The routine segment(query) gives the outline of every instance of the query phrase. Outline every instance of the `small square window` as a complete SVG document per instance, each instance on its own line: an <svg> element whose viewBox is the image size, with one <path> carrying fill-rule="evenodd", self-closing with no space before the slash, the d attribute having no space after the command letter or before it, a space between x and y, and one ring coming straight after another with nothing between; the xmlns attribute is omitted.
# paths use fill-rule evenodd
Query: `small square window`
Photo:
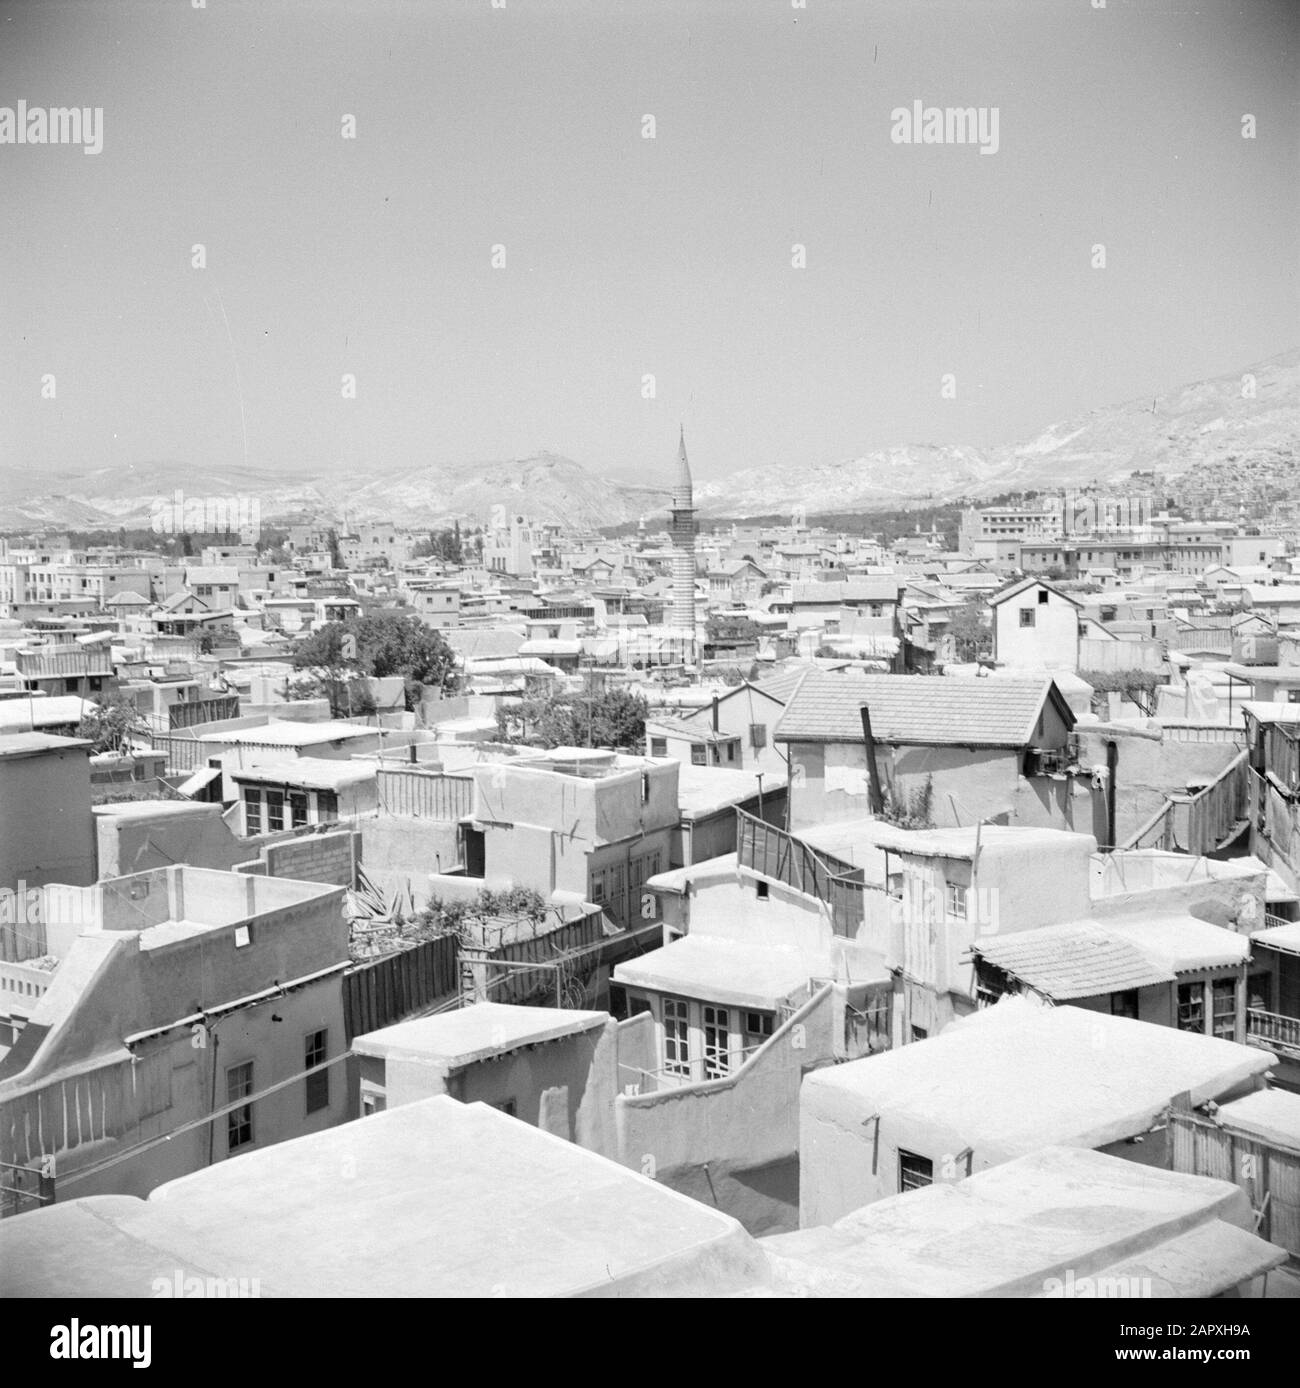
<svg viewBox="0 0 1300 1388"><path fill-rule="evenodd" d="M1048 591L1044 589L1039 589L1037 596L1038 605L1046 605L1049 601L1049 595Z"/></svg>
<svg viewBox="0 0 1300 1388"><path fill-rule="evenodd" d="M756 895L758 900L768 900L770 895L770 884L766 881L761 879L756 881Z"/></svg>
<svg viewBox="0 0 1300 1388"><path fill-rule="evenodd" d="M247 925L240 925L235 928L234 935L235 948L242 948L251 945L251 927Z"/></svg>
<svg viewBox="0 0 1300 1388"><path fill-rule="evenodd" d="M665 757L668 755L667 750L667 738L652 737L650 741L650 755L653 757Z"/></svg>
<svg viewBox="0 0 1300 1388"><path fill-rule="evenodd" d="M1033 609L1020 609L1019 614L1019 625L1023 628L1033 628L1036 624L1036 611Z"/></svg>

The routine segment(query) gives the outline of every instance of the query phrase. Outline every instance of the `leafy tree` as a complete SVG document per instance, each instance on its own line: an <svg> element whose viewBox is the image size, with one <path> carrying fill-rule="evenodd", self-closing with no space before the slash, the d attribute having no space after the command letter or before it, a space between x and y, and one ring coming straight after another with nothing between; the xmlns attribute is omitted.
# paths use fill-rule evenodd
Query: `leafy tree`
<svg viewBox="0 0 1300 1388"><path fill-rule="evenodd" d="M93 743L92 754L130 750L132 736L146 731L146 724L133 703L120 693L114 693L96 704L92 710L81 719L76 736L88 739Z"/></svg>
<svg viewBox="0 0 1300 1388"><path fill-rule="evenodd" d="M233 626L225 622L214 627L207 627L203 628L199 637L199 649L201 653L207 654L220 647L239 646L239 637Z"/></svg>
<svg viewBox="0 0 1300 1388"><path fill-rule="evenodd" d="M623 689L612 689L592 696L562 693L534 699L525 699L513 706L499 705L497 716L499 738L506 742L522 742L543 747L570 746L598 747L637 752L644 750L644 726L649 710L645 698Z"/></svg>
<svg viewBox="0 0 1300 1388"><path fill-rule="evenodd" d="M991 629L981 620L980 606L975 603L969 603L953 613L948 630L953 642L956 661L968 663L991 657L993 640Z"/></svg>
<svg viewBox="0 0 1300 1388"><path fill-rule="evenodd" d="M399 675L405 681L406 707L415 707L425 686L449 693L456 686L455 656L441 634L425 626L418 618L378 612L341 623L327 623L303 639L294 651L294 668L314 671L335 712L374 712L374 701L351 686L361 677L388 678Z"/></svg>

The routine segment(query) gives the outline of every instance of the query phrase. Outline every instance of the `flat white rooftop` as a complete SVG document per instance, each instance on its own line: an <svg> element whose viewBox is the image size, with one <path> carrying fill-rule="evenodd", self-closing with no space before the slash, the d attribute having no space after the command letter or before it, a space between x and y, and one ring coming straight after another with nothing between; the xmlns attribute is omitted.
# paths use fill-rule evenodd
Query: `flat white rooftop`
<svg viewBox="0 0 1300 1388"><path fill-rule="evenodd" d="M254 764L229 770L228 774L236 781L270 785L289 785L312 789L336 789L375 780L378 766L376 761L338 761L315 757L259 760Z"/></svg>
<svg viewBox="0 0 1300 1388"><path fill-rule="evenodd" d="M1099 923L1104 930L1127 940L1141 950L1148 959L1176 973L1234 965L1244 962L1250 954L1249 938L1187 914L1170 913L1156 916L1125 916L1107 917Z"/></svg>
<svg viewBox="0 0 1300 1388"><path fill-rule="evenodd" d="M198 741L206 743L240 744L245 743L290 746L306 746L348 739L375 738L382 732L378 727L365 727L338 721L328 721L316 723L286 720L251 728L236 729L199 735Z"/></svg>
<svg viewBox="0 0 1300 1388"><path fill-rule="evenodd" d="M453 1069L528 1045L544 1043L603 1027L610 1020L608 1013L518 1006L486 1002L432 1016L400 1023L354 1038L352 1049L360 1054L388 1058L428 1060Z"/></svg>
<svg viewBox="0 0 1300 1388"><path fill-rule="evenodd" d="M156 1189L147 1201L117 1196L88 1197L0 1223L0 1296L151 1296L154 1278L172 1284L175 1273L258 1279L262 1297L519 1297L722 1294L762 1279L763 1255L737 1222L638 1173L488 1107L440 1095L229 1160Z"/></svg>
<svg viewBox="0 0 1300 1388"><path fill-rule="evenodd" d="M1231 1183L1150 1168L1089 1150L1049 1147L954 1183L940 1183L866 1205L832 1224L759 1240L772 1262L774 1291L795 1295L871 1297L1211 1297L1285 1263L1286 1251L1248 1232L1251 1209L1244 1193Z"/></svg>
<svg viewBox="0 0 1300 1388"><path fill-rule="evenodd" d="M1271 1053L1232 1042L1070 1006L1042 1007L1011 997L949 1025L939 1036L852 1062L811 1072L804 1080L801 1106L843 1126L880 1112L955 1135L984 1155L1004 1160L1052 1144L1097 1148L1150 1130L1174 1096L1190 1091L1193 1105L1213 1099L1266 1073L1276 1062Z"/></svg>
<svg viewBox="0 0 1300 1388"><path fill-rule="evenodd" d="M775 1011L789 998L803 990L814 977L826 977L833 967L830 952L818 955L797 950L748 943L744 940L689 934L667 945L616 965L613 979L620 984L727 1005ZM856 969L854 976L857 982L884 982L889 976L882 966L873 976Z"/></svg>
<svg viewBox="0 0 1300 1388"><path fill-rule="evenodd" d="M1279 1088L1258 1091L1219 1107L1217 1118L1227 1127L1253 1135L1271 1144L1300 1151L1300 1095Z"/></svg>

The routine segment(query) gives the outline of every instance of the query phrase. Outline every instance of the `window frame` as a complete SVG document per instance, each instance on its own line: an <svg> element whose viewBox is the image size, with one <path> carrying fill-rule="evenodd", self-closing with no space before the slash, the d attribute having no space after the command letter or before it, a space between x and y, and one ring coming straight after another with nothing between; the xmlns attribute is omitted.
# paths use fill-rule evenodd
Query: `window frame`
<svg viewBox="0 0 1300 1388"><path fill-rule="evenodd" d="M305 1099L307 1116L328 1109L330 1103L328 1070L323 1068L328 1060L328 1028L318 1028L304 1035L304 1069L308 1072L305 1079Z"/></svg>
<svg viewBox="0 0 1300 1388"><path fill-rule="evenodd" d="M663 1069L667 1074L687 1078L691 1077L691 1005L687 999L670 996L662 998L661 1011L664 1038L663 1043Z"/></svg>
<svg viewBox="0 0 1300 1388"><path fill-rule="evenodd" d="M964 920L968 919L968 897L969 889L967 885L945 879L945 913L949 918Z"/></svg>
<svg viewBox="0 0 1300 1388"><path fill-rule="evenodd" d="M913 1190L921 1189L934 1184L934 1161L920 1154L898 1148L898 1193L902 1194Z"/></svg>
<svg viewBox="0 0 1300 1388"><path fill-rule="evenodd" d="M703 1076L705 1080L724 1078L731 1073L731 1012L729 1008L713 1004L703 1004L701 1008L701 1028L703 1052Z"/></svg>
<svg viewBox="0 0 1300 1388"><path fill-rule="evenodd" d="M1204 979L1193 982L1178 985L1175 1001L1176 1005L1175 1021L1177 1029L1205 1035L1205 992ZM1185 1001L1184 994L1188 995Z"/></svg>
<svg viewBox="0 0 1300 1388"><path fill-rule="evenodd" d="M236 1108L232 1108L227 1114L226 1138L228 1156L255 1144L255 1137L252 1103L245 1103ZM226 1101L228 1106L251 1097L254 1091L255 1077L254 1060L246 1060L226 1067Z"/></svg>
<svg viewBox="0 0 1300 1388"><path fill-rule="evenodd" d="M1139 988L1115 991L1110 996L1110 1015L1135 1020L1139 1020Z"/></svg>
<svg viewBox="0 0 1300 1388"><path fill-rule="evenodd" d="M1237 1037L1237 1008L1236 1004L1237 980L1235 976L1216 978L1209 981L1210 1021L1210 1035L1217 1038L1236 1041ZM1225 997L1228 1003L1227 1010L1223 1009L1218 1005Z"/></svg>

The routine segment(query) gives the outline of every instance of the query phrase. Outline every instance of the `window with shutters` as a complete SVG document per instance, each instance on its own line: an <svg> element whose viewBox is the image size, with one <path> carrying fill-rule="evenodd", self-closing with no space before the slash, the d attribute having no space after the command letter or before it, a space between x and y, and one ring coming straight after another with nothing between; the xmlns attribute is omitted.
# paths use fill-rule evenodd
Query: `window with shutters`
<svg viewBox="0 0 1300 1388"><path fill-rule="evenodd" d="M931 1160L920 1155L899 1149L899 1192L903 1193L933 1184L933 1164Z"/></svg>

